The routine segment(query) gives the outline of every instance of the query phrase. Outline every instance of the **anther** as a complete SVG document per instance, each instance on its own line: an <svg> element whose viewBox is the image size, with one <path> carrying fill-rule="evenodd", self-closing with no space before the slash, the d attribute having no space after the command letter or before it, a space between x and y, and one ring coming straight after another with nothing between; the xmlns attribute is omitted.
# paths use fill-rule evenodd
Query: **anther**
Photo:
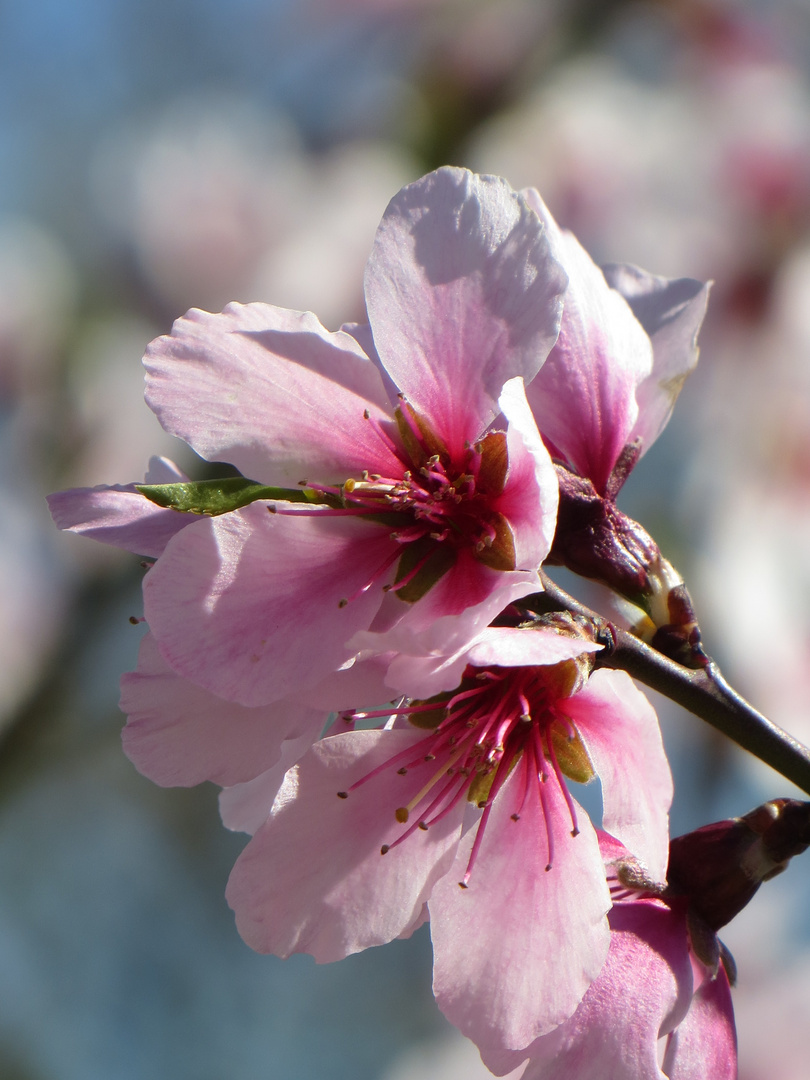
<svg viewBox="0 0 810 1080"><path fill-rule="evenodd" d="M133 625L137 625L145 621L145 618L143 617L130 616L128 621Z"/></svg>
<svg viewBox="0 0 810 1080"><path fill-rule="evenodd" d="M368 409L365 409L363 413L364 419L370 419L370 413Z"/></svg>
<svg viewBox="0 0 810 1080"><path fill-rule="evenodd" d="M396 771L398 775L406 775L408 771L407 767L403 767Z"/></svg>
<svg viewBox="0 0 810 1080"><path fill-rule="evenodd" d="M428 826L424 821L420 821L418 824L418 828L424 831L428 831Z"/></svg>
<svg viewBox="0 0 810 1080"><path fill-rule="evenodd" d="M380 855L384 855L389 851L390 847L389 845L385 844L381 846L380 851Z"/></svg>
<svg viewBox="0 0 810 1080"><path fill-rule="evenodd" d="M409 816L409 812L407 808L403 807L398 807L395 812L395 816L397 821L402 824L407 823Z"/></svg>
<svg viewBox="0 0 810 1080"><path fill-rule="evenodd" d="M342 799L347 799L348 797L348 792L344 791L339 791L337 794L338 797Z"/></svg>
<svg viewBox="0 0 810 1080"><path fill-rule="evenodd" d="M348 599L344 598L343 598L339 600L338 605L339 608L345 608L348 604Z"/></svg>
<svg viewBox="0 0 810 1080"><path fill-rule="evenodd" d="M511 820L518 822L520 819L520 815L517 813L513 813L511 816Z"/></svg>

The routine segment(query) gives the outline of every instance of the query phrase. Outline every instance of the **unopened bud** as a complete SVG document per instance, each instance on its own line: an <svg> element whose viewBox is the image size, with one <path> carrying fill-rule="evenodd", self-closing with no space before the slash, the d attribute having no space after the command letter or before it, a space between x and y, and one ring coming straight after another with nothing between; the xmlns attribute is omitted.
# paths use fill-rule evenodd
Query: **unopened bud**
<svg viewBox="0 0 810 1080"><path fill-rule="evenodd" d="M690 907L714 932L726 924L750 901L760 884L784 870L792 857L801 853L810 845L810 803L789 799L776 799L762 805L744 816L711 824L671 840L666 895L671 898L681 896L688 898Z"/></svg>

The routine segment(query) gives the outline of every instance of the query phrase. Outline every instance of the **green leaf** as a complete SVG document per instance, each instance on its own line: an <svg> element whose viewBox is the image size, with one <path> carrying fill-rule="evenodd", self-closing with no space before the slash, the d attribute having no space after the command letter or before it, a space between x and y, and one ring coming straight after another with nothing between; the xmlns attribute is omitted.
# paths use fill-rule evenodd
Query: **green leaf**
<svg viewBox="0 0 810 1080"><path fill-rule="evenodd" d="M275 500L293 502L320 502L324 500L320 494L305 488L289 489L265 486L243 477L230 478L159 485L136 485L136 489L148 499L160 506L187 513L216 516L238 509L258 500Z"/></svg>

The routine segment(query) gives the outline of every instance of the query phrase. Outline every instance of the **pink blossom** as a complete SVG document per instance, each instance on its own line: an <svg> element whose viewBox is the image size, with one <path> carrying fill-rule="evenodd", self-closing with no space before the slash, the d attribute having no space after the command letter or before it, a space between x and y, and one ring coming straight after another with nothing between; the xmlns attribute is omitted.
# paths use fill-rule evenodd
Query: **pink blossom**
<svg viewBox="0 0 810 1080"><path fill-rule="evenodd" d="M714 975L691 953L685 910L650 897L617 902L608 915L611 931L608 958L598 978L591 984L574 1016L518 1054L481 1050L484 1063L499 1076L511 1071L529 1056L522 1080L737 1080L736 1040L728 977L722 964ZM661 1039L666 1039L662 1064L658 1065Z"/></svg>
<svg viewBox="0 0 810 1080"><path fill-rule="evenodd" d="M322 963L412 933L429 915L434 946L434 993L446 1016L479 1045L520 1050L570 1017L604 963L610 937L605 915L611 905L596 833L569 790L568 779L585 782L598 773L603 785L604 823L654 875L663 876L667 846L667 813L673 790L655 715L646 699L623 673L600 671L584 681L585 642L552 631L499 628L486 630L469 650L465 674L459 687L428 702L412 701L395 709L393 729L339 733L315 744L289 772L265 821L255 802L260 779L226 795L228 816L241 819L260 826L232 872L227 894L241 934L254 949L283 956L306 951ZM348 716L380 719L375 712Z"/></svg>
<svg viewBox="0 0 810 1080"><path fill-rule="evenodd" d="M668 280L627 265L598 268L571 233L559 228L535 189L522 192L545 225L554 257L562 264L569 278L559 339L540 372L527 389L527 397L551 453L580 476L590 480L600 495L615 495L632 466L657 438L665 426L684 381L698 360L696 337L706 310L709 286L691 279Z"/></svg>
<svg viewBox="0 0 810 1080"><path fill-rule="evenodd" d="M137 669L122 677L120 708L129 718L122 734L124 749L139 771L162 786L192 786L208 779L223 786L244 784L262 775L265 788L267 770L275 770L277 790L286 771L323 732L332 713L363 696L370 700L383 700L391 694L383 681L388 657L376 657L302 686L293 694L263 706L249 707L226 701L177 674L166 664L150 632L141 641ZM278 772L279 761L285 766Z"/></svg>
<svg viewBox="0 0 810 1080"><path fill-rule="evenodd" d="M259 502L181 530L168 545L144 584L145 615L165 659L176 672L222 697L252 707L278 698L352 659L351 636L367 629L380 634L376 651L387 651L385 632L400 622L419 632L441 615L455 616L468 640L512 600L538 589L537 572L552 540L558 498L554 472L525 400L521 381L532 378L556 338L563 280L538 219L504 181L444 168L399 192L383 218L368 265L365 286L371 333L327 332L313 316L262 305L232 305L218 316L193 310L147 350L147 399L166 429L209 459L226 459L260 484L305 485L317 504ZM491 429L496 414L506 421Z"/></svg>

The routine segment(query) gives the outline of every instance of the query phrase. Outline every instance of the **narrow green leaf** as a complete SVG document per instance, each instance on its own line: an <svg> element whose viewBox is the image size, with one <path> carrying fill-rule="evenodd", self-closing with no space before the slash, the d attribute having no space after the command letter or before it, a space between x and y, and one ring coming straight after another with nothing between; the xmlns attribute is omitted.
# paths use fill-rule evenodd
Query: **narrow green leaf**
<svg viewBox="0 0 810 1080"><path fill-rule="evenodd" d="M136 485L136 489L148 499L160 506L183 512L211 516L217 516L245 506L256 500L275 500L293 502L316 502L323 501L320 494L305 488L288 489L263 485L243 477L230 478L159 485Z"/></svg>

